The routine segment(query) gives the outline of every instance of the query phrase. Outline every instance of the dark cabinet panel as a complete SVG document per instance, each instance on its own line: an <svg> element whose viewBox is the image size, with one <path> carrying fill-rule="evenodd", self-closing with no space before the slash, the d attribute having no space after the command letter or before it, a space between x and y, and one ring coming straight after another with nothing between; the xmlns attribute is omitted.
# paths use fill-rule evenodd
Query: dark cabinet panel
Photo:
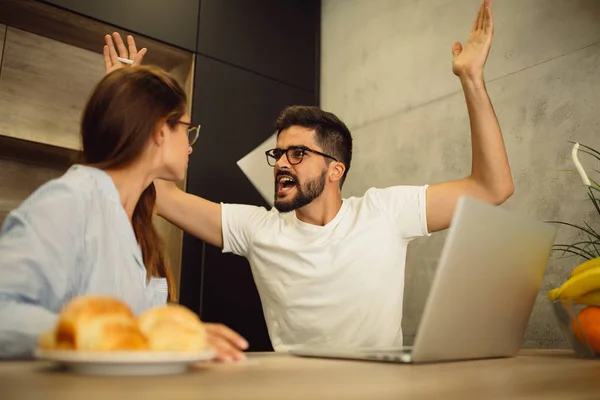
<svg viewBox="0 0 600 400"><path fill-rule="evenodd" d="M53 4L101 21L183 48L192 52L196 50L196 40L198 28L198 22L199 0L104 0L100 1L84 0L42 0L43 2Z"/></svg>
<svg viewBox="0 0 600 400"><path fill-rule="evenodd" d="M212 59L198 55L196 61L193 113L193 121L202 125L200 136L191 155L188 177L187 191L216 202L251 204L268 207L265 201L237 165L237 161L273 134L274 121L285 106L297 104L315 105L315 94L258 75ZM270 350L271 346L266 329L260 300L246 259L232 254L222 254L221 250L186 235L184 240L181 303L201 313L202 320L223 323L238 331L249 340L252 350Z"/></svg>
<svg viewBox="0 0 600 400"><path fill-rule="evenodd" d="M198 42L198 52L205 55L239 66L311 91L316 91L319 58L318 57L320 24L320 0L263 0L259 1L237 0L201 0Z"/></svg>

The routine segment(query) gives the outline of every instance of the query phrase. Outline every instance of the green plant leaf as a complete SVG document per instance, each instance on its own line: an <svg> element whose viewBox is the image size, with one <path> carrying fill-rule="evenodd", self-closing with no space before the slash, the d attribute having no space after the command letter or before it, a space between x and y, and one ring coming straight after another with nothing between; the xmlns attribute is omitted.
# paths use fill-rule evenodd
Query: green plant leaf
<svg viewBox="0 0 600 400"><path fill-rule="evenodd" d="M572 244L573 245L555 245L558 249L564 252L568 251L571 252L575 252L588 259L591 259L596 258L596 255L579 247Z"/></svg>
<svg viewBox="0 0 600 400"><path fill-rule="evenodd" d="M564 253L570 253L578 256L583 258L587 260L593 259L595 257L590 257L580 253L573 250L567 249L562 248L562 246L567 246L565 245L556 245L552 246L557 248L555 249Z"/></svg>
<svg viewBox="0 0 600 400"><path fill-rule="evenodd" d="M591 189L589 189L588 196L592 202L599 216L600 216L600 207L598 204L598 199L595 198ZM586 223L585 223L588 228L593 231L590 226Z"/></svg>
<svg viewBox="0 0 600 400"><path fill-rule="evenodd" d="M592 185L593 186L588 186L589 189L594 190L600 192L600 188L598 187L596 187Z"/></svg>
<svg viewBox="0 0 600 400"><path fill-rule="evenodd" d="M596 154L600 155L600 151L597 150L587 145L580 143L579 142L580 148L582 147L586 149L592 151L590 152L598 153ZM566 141L574 145L577 142L573 141Z"/></svg>
<svg viewBox="0 0 600 400"><path fill-rule="evenodd" d="M558 245L561 246L569 246L566 248L574 248L586 254L595 257L593 258L600 256L600 252L599 254L596 247L595 247L597 243L600 243L598 241L588 240L584 241L581 241L574 243L570 245ZM596 253L598 254L595 254L590 250L587 249L593 246L596 248ZM579 246L583 244L585 244L585 246L581 247Z"/></svg>
<svg viewBox="0 0 600 400"><path fill-rule="evenodd" d="M597 181L596 181L592 178L588 177L588 178L596 187L600 187L600 186Z"/></svg>
<svg viewBox="0 0 600 400"><path fill-rule="evenodd" d="M594 248L599 258L600 256L600 251L597 245L598 244L600 244L598 241L594 241L588 234L588 239L590 240L586 246L584 246L584 249L588 249L586 248L590 246L590 244L593 245Z"/></svg>
<svg viewBox="0 0 600 400"><path fill-rule="evenodd" d="M588 240L581 240L569 245L565 244L557 244L553 246L553 250L562 252L563 258L569 253L569 257L578 256L588 260L593 258L600 257L600 234L586 221L579 225L572 223L560 221L546 221L548 222L568 226L576 229L585 234ZM587 188L587 198L591 201L599 217L600 215L600 199L595 197L595 192L600 192L600 184L598 181L588 177L591 184ZM589 155L600 161L600 151L593 148L587 145L579 143L579 152ZM563 172L578 172L571 170L560 170ZM600 170L594 168L593 171L600 174ZM573 145L577 142L571 141L567 141Z"/></svg>
<svg viewBox="0 0 600 400"><path fill-rule="evenodd" d="M583 149L579 149L580 152L590 155L595 158L599 161L600 161L600 155L595 154L589 151Z"/></svg>
<svg viewBox="0 0 600 400"><path fill-rule="evenodd" d="M566 222L558 221L546 221L549 223L553 223L565 225L575 228L584 232L600 240L600 237L595 231L591 230L591 231L587 229L577 225Z"/></svg>
<svg viewBox="0 0 600 400"><path fill-rule="evenodd" d="M588 229L592 232L593 232L597 235L598 235L594 229L586 222L584 220L584 223L587 228Z"/></svg>
<svg viewBox="0 0 600 400"><path fill-rule="evenodd" d="M590 151L599 155L600 155L600 152L597 150L591 147L584 144L581 144L580 142L580 147L584 147L586 149L590 150Z"/></svg>

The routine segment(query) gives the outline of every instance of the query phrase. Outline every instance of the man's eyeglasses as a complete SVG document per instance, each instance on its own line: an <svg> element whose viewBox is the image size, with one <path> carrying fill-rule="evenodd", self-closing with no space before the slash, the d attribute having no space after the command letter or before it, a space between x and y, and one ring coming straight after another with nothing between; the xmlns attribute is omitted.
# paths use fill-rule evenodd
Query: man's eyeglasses
<svg viewBox="0 0 600 400"><path fill-rule="evenodd" d="M169 122L174 123L180 123L188 126L188 141L190 146L192 146L196 141L199 135L199 130L200 132L201 125L194 125L188 122L183 121L179 120L174 120Z"/></svg>
<svg viewBox="0 0 600 400"><path fill-rule="evenodd" d="M324 157L329 158L337 162L338 160L331 156L326 154L309 148L304 146L291 146L286 149L280 149L276 148L269 150L265 152L268 164L273 167L274 167L277 161L285 154L289 163L292 165L296 165L302 162L304 155L308 152L320 155Z"/></svg>

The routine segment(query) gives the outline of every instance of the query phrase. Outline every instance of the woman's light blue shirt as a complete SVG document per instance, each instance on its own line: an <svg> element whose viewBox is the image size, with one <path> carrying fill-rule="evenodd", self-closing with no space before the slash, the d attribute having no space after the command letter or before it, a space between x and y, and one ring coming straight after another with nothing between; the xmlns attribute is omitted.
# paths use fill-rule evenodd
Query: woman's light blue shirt
<svg viewBox="0 0 600 400"><path fill-rule="evenodd" d="M167 303L167 284L165 278L153 278L148 282L141 252L129 219L121 203L119 193L109 175L102 170L76 164L62 176L43 185L7 216L0 232L0 358L29 356L37 344L39 334L53 327L60 309L74 297L85 294L99 294L115 296L128 304L136 315L154 306Z"/></svg>

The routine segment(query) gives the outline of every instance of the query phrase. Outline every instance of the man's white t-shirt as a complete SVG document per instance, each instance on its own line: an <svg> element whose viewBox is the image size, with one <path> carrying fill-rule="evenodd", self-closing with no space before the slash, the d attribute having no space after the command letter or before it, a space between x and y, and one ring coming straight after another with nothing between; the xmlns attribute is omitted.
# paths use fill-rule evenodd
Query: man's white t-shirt
<svg viewBox="0 0 600 400"><path fill-rule="evenodd" d="M428 236L426 217L426 186L398 186L382 189L370 188L363 197L344 198L342 206L335 218L324 227L301 222L293 212L285 213L249 205L222 204L223 252L230 252L248 258L261 300L269 334L275 351L285 351L299 345L329 345L339 347L389 347L402 345L402 313L406 252L409 241L420 236Z"/></svg>

